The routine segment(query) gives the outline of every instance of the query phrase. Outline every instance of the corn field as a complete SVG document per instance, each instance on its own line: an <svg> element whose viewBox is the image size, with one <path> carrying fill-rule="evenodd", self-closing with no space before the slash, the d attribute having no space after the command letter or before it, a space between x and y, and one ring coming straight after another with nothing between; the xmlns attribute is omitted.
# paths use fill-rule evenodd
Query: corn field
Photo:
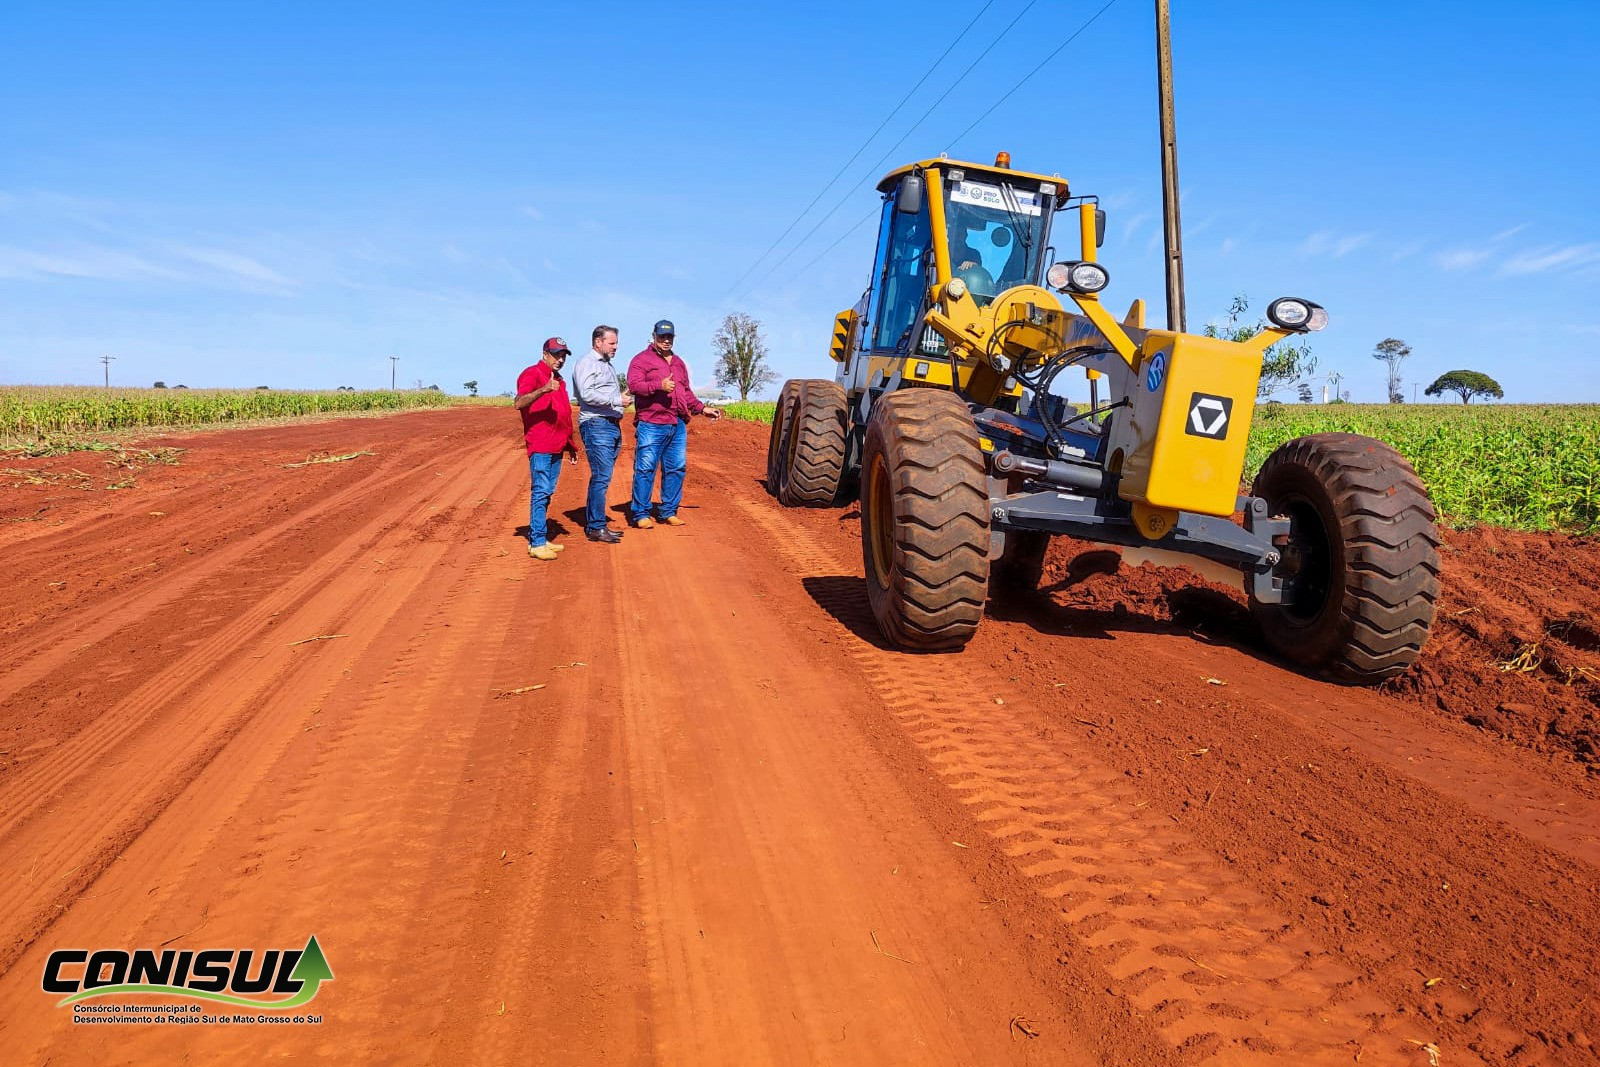
<svg viewBox="0 0 1600 1067"><path fill-rule="evenodd" d="M260 390L108 389L90 387L0 387L0 448L46 439L135 428L184 427L325 413L393 410L450 405L454 399L437 391L303 392Z"/></svg>

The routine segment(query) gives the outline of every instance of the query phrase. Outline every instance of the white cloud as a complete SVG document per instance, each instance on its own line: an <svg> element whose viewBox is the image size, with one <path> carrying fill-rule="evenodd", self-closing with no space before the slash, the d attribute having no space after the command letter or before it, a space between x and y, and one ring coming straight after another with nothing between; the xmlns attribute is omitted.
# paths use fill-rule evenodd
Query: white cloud
<svg viewBox="0 0 1600 1067"><path fill-rule="evenodd" d="M142 256L120 250L90 246L76 246L68 250L43 252L11 246L0 246L0 278L36 278L61 277L124 281L154 278L177 278L181 275Z"/></svg>
<svg viewBox="0 0 1600 1067"><path fill-rule="evenodd" d="M1581 267L1600 261L1600 244L1587 243L1561 247L1550 247L1519 253L1502 264L1498 273L1503 276L1516 276L1540 273L1561 268Z"/></svg>
<svg viewBox="0 0 1600 1067"><path fill-rule="evenodd" d="M208 267L232 279L274 287L291 287L296 284L293 280L252 258L238 253L220 249L181 245L172 247L173 252L184 259Z"/></svg>
<svg viewBox="0 0 1600 1067"><path fill-rule="evenodd" d="M1433 258L1435 263L1442 269L1450 271L1466 270L1483 262L1490 254L1487 250L1475 248L1458 248L1437 253Z"/></svg>
<svg viewBox="0 0 1600 1067"><path fill-rule="evenodd" d="M535 221L542 221L545 217L543 212L539 209L531 205L523 205L520 209L521 213L527 217Z"/></svg>
<svg viewBox="0 0 1600 1067"><path fill-rule="evenodd" d="M1368 233L1361 233L1341 235L1325 230L1313 233L1303 241L1299 248L1300 254L1310 257L1320 257L1341 258L1360 248L1369 242L1372 235Z"/></svg>

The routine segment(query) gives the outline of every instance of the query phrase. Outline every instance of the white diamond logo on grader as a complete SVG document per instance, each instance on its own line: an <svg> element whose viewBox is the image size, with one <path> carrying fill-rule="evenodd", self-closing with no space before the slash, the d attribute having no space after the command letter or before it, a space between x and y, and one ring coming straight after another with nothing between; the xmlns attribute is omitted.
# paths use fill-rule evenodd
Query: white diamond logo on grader
<svg viewBox="0 0 1600 1067"><path fill-rule="evenodd" d="M1240 482L1265 348L1289 336L1323 328L1328 315L1312 301L1286 296L1268 305L1269 327L1248 340L1234 341L1146 327L1142 300L1119 321L1100 303L1111 274L1097 259L1106 219L1095 197L1075 195L1061 176L1014 170L1004 152L991 165L934 158L897 168L878 183L884 206L873 272L860 302L836 316L830 342L834 379L793 380L783 386L769 439L767 485L785 506L829 506L859 498L867 599L886 641L911 652L960 649L980 626L991 588L1036 589L1050 536L1192 554L1237 571L1267 648L1298 666L1366 685L1394 676L1414 663L1430 630L1437 591L1438 537L1428 493L1404 459L1382 442L1349 434L1323 434L1292 440L1269 457L1246 492ZM1062 374L1087 374L1090 402L1068 404ZM1069 249L1070 259L1047 262L1050 247Z"/></svg>
<svg viewBox="0 0 1600 1067"><path fill-rule="evenodd" d="M1232 405L1230 398L1195 393L1191 399L1191 406L1189 412L1189 433L1198 436L1219 439L1225 438Z"/></svg>

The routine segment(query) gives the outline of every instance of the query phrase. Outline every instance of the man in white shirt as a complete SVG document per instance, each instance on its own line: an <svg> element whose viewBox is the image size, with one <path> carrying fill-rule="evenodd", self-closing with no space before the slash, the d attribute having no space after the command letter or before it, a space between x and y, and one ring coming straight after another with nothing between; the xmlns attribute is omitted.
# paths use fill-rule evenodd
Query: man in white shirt
<svg viewBox="0 0 1600 1067"><path fill-rule="evenodd" d="M615 544L622 540L622 532L609 526L605 508L606 496L621 443L620 426L628 400L612 363L618 342L618 332L614 326L598 325L592 332L592 349L579 362L570 375L579 410L579 433L583 441L591 471L586 503L585 534L590 541Z"/></svg>

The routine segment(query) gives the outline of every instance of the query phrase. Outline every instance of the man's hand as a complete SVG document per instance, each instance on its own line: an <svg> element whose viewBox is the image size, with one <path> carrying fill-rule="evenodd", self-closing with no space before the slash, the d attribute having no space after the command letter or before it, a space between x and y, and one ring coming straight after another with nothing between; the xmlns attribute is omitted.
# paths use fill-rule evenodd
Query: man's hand
<svg viewBox="0 0 1600 1067"><path fill-rule="evenodd" d="M661 390L669 394L673 392L675 388L675 381L670 375L662 381Z"/></svg>
<svg viewBox="0 0 1600 1067"><path fill-rule="evenodd" d="M702 414L710 420L715 421L721 418L723 413L720 409L708 406L703 409Z"/></svg>
<svg viewBox="0 0 1600 1067"><path fill-rule="evenodd" d="M577 449L570 446L564 450L565 457L569 463L577 463L579 456Z"/></svg>

